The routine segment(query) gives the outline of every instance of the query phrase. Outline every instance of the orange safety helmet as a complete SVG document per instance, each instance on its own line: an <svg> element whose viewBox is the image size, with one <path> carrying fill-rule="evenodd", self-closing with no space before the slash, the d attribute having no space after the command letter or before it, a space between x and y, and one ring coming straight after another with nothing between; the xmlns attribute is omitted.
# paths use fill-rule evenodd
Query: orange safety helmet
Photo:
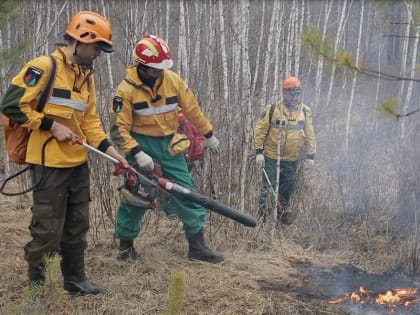
<svg viewBox="0 0 420 315"><path fill-rule="evenodd" d="M286 78L282 83L282 89L292 89L301 90L302 88L302 84L300 80L296 77L291 76L291 77Z"/></svg>
<svg viewBox="0 0 420 315"><path fill-rule="evenodd" d="M132 58L133 62L145 65L152 68L159 69L170 69L173 65L173 61L171 57L171 53L168 44L162 39L153 35L145 35L135 46L133 51Z"/></svg>
<svg viewBox="0 0 420 315"><path fill-rule="evenodd" d="M108 52L113 52L112 36L111 25L109 21L104 17L95 12L89 11L80 11L72 17L65 32L64 33L82 43L89 44L96 43L103 51Z"/></svg>

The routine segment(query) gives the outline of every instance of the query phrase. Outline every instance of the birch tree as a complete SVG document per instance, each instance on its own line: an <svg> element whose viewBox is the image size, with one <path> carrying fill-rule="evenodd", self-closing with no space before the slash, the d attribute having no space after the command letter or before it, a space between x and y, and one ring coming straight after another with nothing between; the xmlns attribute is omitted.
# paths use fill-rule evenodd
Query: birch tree
<svg viewBox="0 0 420 315"><path fill-rule="evenodd" d="M218 15L220 20L219 27L220 41L220 45L219 49L221 54L222 81L221 92L221 101L225 108L226 119L228 127L233 125L233 123L230 103L229 100L229 89L228 62L227 57L228 51L226 43L225 34L226 33L225 26L225 17L223 5L223 0L218 0L217 3ZM232 154L228 154L228 161L227 176L228 180L227 187L227 191L232 192L233 168L234 165L233 160L234 158ZM233 132L233 128L228 128L228 137L227 135L228 143L228 152L233 152L233 141L234 137ZM230 192L228 195L227 201L230 205L232 195Z"/></svg>
<svg viewBox="0 0 420 315"><path fill-rule="evenodd" d="M316 72L316 79L314 104L315 108L320 104L320 96L322 89L322 85L324 66L324 61L322 56L321 56L318 61ZM326 37L327 31L327 26L330 21L330 15L334 0L330 0L325 2L324 2L326 7L325 10L325 15L323 18L322 32L322 36L321 40L324 41Z"/></svg>
<svg viewBox="0 0 420 315"><path fill-rule="evenodd" d="M350 15L350 10L348 10L348 0L343 0L341 8L342 9L338 8L339 15L337 25L338 25L336 34L334 42L333 53L333 58L337 58L337 54L338 50L344 31L345 27L345 23L348 19ZM335 79L335 75L337 67L336 63L333 63L331 72L325 105L327 108L330 104L333 92L333 88ZM322 103L319 103L318 108L321 108ZM322 112L321 109L318 111ZM351 4L349 6L351 9Z"/></svg>
<svg viewBox="0 0 420 315"><path fill-rule="evenodd" d="M413 3L410 1L404 1L407 13L408 18L408 22L406 28L403 49L403 59L402 64L401 75L405 76L407 70L407 74L409 78L415 78L417 59L417 54L419 42L420 32L420 27L417 20L413 14ZM414 86L414 82L410 80L407 84L405 96L402 99L402 113L407 113L409 110L409 105L411 101ZM404 119L401 123L401 137L402 141L405 137L406 131L406 122ZM411 56L411 60L408 60L410 54L409 54L408 50L410 38L410 34L412 29L414 30L414 40L410 46ZM401 85L401 95L404 95L404 81ZM418 4L416 9L420 8ZM407 64L407 69L406 70L406 65Z"/></svg>
<svg viewBox="0 0 420 315"><path fill-rule="evenodd" d="M346 116L345 150L345 151L349 153L349 147L351 123L351 119L353 106L354 98L356 83L359 77L355 74L352 81L352 85L350 97L347 111ZM364 20L365 0L361 0L360 20L357 39L356 42L356 48L355 61L358 65L360 56L361 48L361 42L363 31Z"/></svg>
<svg viewBox="0 0 420 315"><path fill-rule="evenodd" d="M242 30L240 33L240 40L242 60L241 59L243 73L242 74L243 78L242 83L242 89L241 94L245 117L244 132L244 144L242 152L241 170L240 172L241 176L240 185L240 210L245 211L245 194L247 190L245 186L246 182L246 176L247 174L246 169L248 157L248 149L251 132L251 122L252 104L250 94L251 82L251 78L249 60L249 45L248 41L249 23L248 25L249 17L249 0L242 0L240 6Z"/></svg>
<svg viewBox="0 0 420 315"><path fill-rule="evenodd" d="M264 58L262 77L261 95L265 95L269 94L267 90L269 86L270 73L269 69L271 65L272 59L267 57L275 55L274 51L279 47L276 44L280 34L280 30L278 28L279 25L278 20L278 16L280 12L280 2L275 1L269 19L265 23L269 23L268 34ZM261 100L259 105L261 106L265 105L265 98L260 97ZM261 29L263 30L264 23L264 19L262 19L262 24ZM257 78L254 79L255 85L257 81ZM273 99L270 99L270 103L274 101ZM257 46L260 47L260 45Z"/></svg>
<svg viewBox="0 0 420 315"><path fill-rule="evenodd" d="M258 43L256 46L257 53L255 59L256 60L254 73L252 77L252 85L250 94L253 98L253 103L258 105L257 108L259 109L263 107L266 101L260 97L254 98L255 94L256 87L259 77L259 72L260 68L259 68L261 56L260 57L263 45L263 36L259 36ZM265 21L264 16L265 16L266 0L262 0L261 13L261 19L259 31L259 34L264 34ZM266 53L270 54L270 49L271 41L270 37L271 33L269 31L268 44ZM261 94L266 95L266 90L267 86L263 83L261 89ZM269 71L265 72L265 76L267 76L267 73ZM267 58L265 58L265 62L267 62ZM264 81L264 74L263 79ZM274 7L273 10L274 13ZM268 81L268 79L265 80Z"/></svg>
<svg viewBox="0 0 420 315"><path fill-rule="evenodd" d="M178 59L177 72L183 75L184 80L188 82L188 75L187 70L188 68L187 63L188 57L186 49L188 45L187 43L186 22L187 17L185 13L184 2L185 1L181 0L179 2L180 21L179 26L179 34L178 55Z"/></svg>

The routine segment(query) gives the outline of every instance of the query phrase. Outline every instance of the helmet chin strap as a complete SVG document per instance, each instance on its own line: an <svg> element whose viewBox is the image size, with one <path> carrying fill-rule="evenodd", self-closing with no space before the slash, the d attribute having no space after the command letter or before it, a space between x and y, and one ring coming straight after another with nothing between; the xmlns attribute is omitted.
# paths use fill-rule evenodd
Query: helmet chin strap
<svg viewBox="0 0 420 315"><path fill-rule="evenodd" d="M79 41L76 41L76 44L74 48L73 56L77 56L77 48L79 44Z"/></svg>
<svg viewBox="0 0 420 315"><path fill-rule="evenodd" d="M78 56L77 49L80 43L79 41L76 41L76 45L75 45L73 53L74 61L77 64L79 64L87 67L92 70L93 70L93 62L86 64L88 63L81 63L81 58L79 54Z"/></svg>

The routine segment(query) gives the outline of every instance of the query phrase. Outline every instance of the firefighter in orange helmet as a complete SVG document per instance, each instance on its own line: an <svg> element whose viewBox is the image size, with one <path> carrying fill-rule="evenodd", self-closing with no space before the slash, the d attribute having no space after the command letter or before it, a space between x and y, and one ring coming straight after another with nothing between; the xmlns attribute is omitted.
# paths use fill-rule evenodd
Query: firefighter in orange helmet
<svg viewBox="0 0 420 315"><path fill-rule="evenodd" d="M125 153L129 161L136 161L140 168L146 170L153 170L155 162L161 165L163 177L171 179L189 189L194 189L193 182L182 150L177 150L177 144L184 145L185 141L178 141L177 136L179 107L187 120L193 123L201 135L205 136L204 148L215 153L219 152L219 142L213 133L213 126L203 113L192 91L176 72L169 70L173 64L168 44L161 38L151 35L145 35L134 47L132 57L134 64L126 69L126 77L119 85L113 98L111 124L110 128L112 141ZM224 256L220 253L212 251L204 244L205 209L197 204L171 196L171 201L176 207L177 217L183 222L183 226L189 245L188 257L214 263L218 263L224 260ZM140 222L147 209L128 204L122 200L117 211L116 234L120 241L119 252L117 258L122 260L142 258L133 247L133 241L139 234L141 229Z"/></svg>
<svg viewBox="0 0 420 315"><path fill-rule="evenodd" d="M291 76L285 79L282 84L283 99L275 104L271 105L267 105L256 125L254 132L254 146L256 154L256 162L258 167L263 167L263 182L259 199L259 215L265 219L266 215L266 198L268 193L276 187L277 182L279 183L278 204L278 217L284 224L291 224L293 216L289 206L291 197L295 189L295 182L298 163L303 150L305 154L304 164L304 169L308 171L314 166L314 161L316 150L316 141L314 129L312 121L312 113L309 107L301 102L302 82L296 77ZM278 146L280 144L280 176L276 179L277 170L276 169ZM280 132L280 143L278 141Z"/></svg>
<svg viewBox="0 0 420 315"><path fill-rule="evenodd" d="M90 11L81 11L74 15L66 28L64 38L68 45L59 45L51 55L53 59L43 56L30 60L13 79L1 103L1 111L12 120L31 130L25 162L32 165L31 172L32 182L40 182L33 191L32 221L29 228L33 239L25 245L25 259L28 263L28 275L30 285L42 283L45 279L44 270L44 258L59 252L62 256L61 267L64 279L64 289L72 294L99 294L106 289L91 282L86 278L84 254L87 244L86 236L89 228L89 205L90 201L89 182L88 151L82 146L73 145L75 138L88 143L103 152L128 165L127 161L116 150L108 139L96 110L95 84L93 76L92 62L103 52L113 52L111 24L105 17ZM41 94L47 84L53 66L52 59L56 64L56 76L52 86L52 93L41 113L36 110L38 102L37 96Z"/></svg>

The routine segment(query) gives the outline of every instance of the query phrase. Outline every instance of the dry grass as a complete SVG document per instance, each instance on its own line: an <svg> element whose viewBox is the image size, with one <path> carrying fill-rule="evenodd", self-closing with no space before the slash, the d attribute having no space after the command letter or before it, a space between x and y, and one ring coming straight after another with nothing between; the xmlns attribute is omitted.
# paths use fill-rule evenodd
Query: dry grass
<svg viewBox="0 0 420 315"><path fill-rule="evenodd" d="M303 280L293 264L313 260L309 253L277 237L273 242L266 238L267 233L258 229L251 230L232 226L230 234L224 227L216 235L214 226L209 246L225 253L226 261L218 265L186 260L187 246L178 223L159 217L152 212L148 217L148 224L140 238L136 242L137 248L145 254L145 262L120 262L115 259L116 249L111 230L101 230L95 242L91 240L86 255L86 266L88 275L91 280L104 285L111 289L109 293L102 295L60 299L59 303L53 299L37 300L38 305L30 304L25 298L26 276L26 263L23 259L23 246L30 238L27 227L30 220L30 203L28 199L23 210L16 210L16 204L13 198L1 198L2 208L0 212L0 226L2 233L0 248L2 259L0 263L0 308L3 314L35 314L37 310L42 314L57 314L57 306L62 314L167 314L168 300L168 288L171 276L175 272L182 272L185 276L185 292L183 306L183 314L305 314L294 311L298 309L314 309L310 302L296 300L296 297L278 292L269 292L261 290L258 280L265 279L280 281L291 286L301 285ZM29 304L32 308L32 313L27 309Z"/></svg>
<svg viewBox="0 0 420 315"><path fill-rule="evenodd" d="M86 268L89 279L110 288L110 292L97 296L56 298L52 293L30 302L26 297L26 263L23 258L23 246L31 239L27 228L31 218L29 196L5 198L1 195L0 226L2 233L0 248L2 258L0 265L0 314L204 314L300 314L352 314L338 305L330 305L327 298L313 293L319 291L319 282L312 282L302 271L302 265L316 265L327 269L343 263L352 263L371 272L384 272L399 262L395 250L400 245L382 230L375 228L377 221L348 222L339 219L336 213L327 207L322 211L300 204L296 205L300 212L295 224L288 227L279 227L272 238L270 226L259 225L254 229L242 227L218 215L212 215L206 227L206 236L210 247L223 252L226 257L225 262L215 265L186 259L187 247L180 222L167 220L164 216L151 212L145 216L143 230L135 245L145 256L145 262L121 262L116 259L117 246L114 239L112 219L98 214L94 203L92 213L94 225L89 234L89 247L86 254ZM185 275L185 288L182 312L172 313L167 310L171 277L175 273ZM262 288L261 281L283 284L281 290L270 290Z"/></svg>

